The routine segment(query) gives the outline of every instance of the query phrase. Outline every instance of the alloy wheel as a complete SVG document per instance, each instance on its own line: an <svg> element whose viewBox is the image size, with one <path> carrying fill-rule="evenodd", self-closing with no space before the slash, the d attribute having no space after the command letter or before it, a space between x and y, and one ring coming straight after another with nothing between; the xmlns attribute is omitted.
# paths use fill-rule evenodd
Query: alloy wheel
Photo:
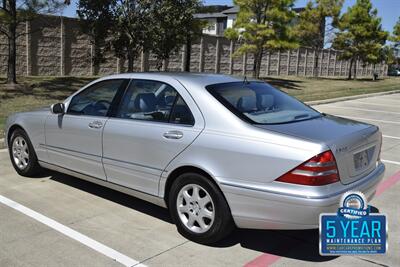
<svg viewBox="0 0 400 267"><path fill-rule="evenodd" d="M187 184L179 191L176 204L179 217L184 226L194 233L203 233L208 231L212 225L214 221L215 215L215 207L212 199L210 195L204 188L199 185L195 184Z"/></svg>
<svg viewBox="0 0 400 267"><path fill-rule="evenodd" d="M14 140L12 146L12 153L14 162L17 167L22 170L24 169L28 166L29 162L29 150L28 145L26 141L23 137L19 136L17 136Z"/></svg>

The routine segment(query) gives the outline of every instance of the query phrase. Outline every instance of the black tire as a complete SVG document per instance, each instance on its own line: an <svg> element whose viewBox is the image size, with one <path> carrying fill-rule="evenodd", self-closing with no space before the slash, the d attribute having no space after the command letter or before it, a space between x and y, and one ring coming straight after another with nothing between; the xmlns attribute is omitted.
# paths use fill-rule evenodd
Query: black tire
<svg viewBox="0 0 400 267"><path fill-rule="evenodd" d="M27 177L33 177L43 170L42 169L38 163L37 157L35 151L29 138L25 131L19 128L16 128L12 133L8 143L10 159L14 168L19 175ZM14 159L13 152L13 144L16 138L24 138L22 139L26 142L28 153L28 158L26 167L21 168L17 164Z"/></svg>
<svg viewBox="0 0 400 267"><path fill-rule="evenodd" d="M177 178L172 185L169 194L168 204L170 213L173 220L177 227L179 233L188 239L201 244L210 244L219 241L229 235L234 228L234 225L229 207L222 193L214 183L202 175L197 173L184 173ZM189 229L182 221L178 212L177 203L179 193L183 187L194 184L197 185L206 190L212 200L214 216L214 221L206 232L202 233L197 233Z"/></svg>

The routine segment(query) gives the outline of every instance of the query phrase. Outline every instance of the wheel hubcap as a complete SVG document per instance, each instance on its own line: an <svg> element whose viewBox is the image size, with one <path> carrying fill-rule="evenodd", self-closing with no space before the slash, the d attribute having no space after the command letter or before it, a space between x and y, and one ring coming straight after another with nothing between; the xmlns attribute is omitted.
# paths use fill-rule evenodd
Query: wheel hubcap
<svg viewBox="0 0 400 267"><path fill-rule="evenodd" d="M177 209L179 217L181 221L187 228L193 232L198 233L203 233L209 230L212 225L214 221L215 213L215 209L214 204L211 198L209 193L202 187L196 184L188 184L181 189L178 194L177 203Z"/></svg>
<svg viewBox="0 0 400 267"><path fill-rule="evenodd" d="M24 169L28 166L29 160L29 151L28 146L26 141L23 137L19 136L14 139L12 146L12 150L13 158L14 162L19 169Z"/></svg>

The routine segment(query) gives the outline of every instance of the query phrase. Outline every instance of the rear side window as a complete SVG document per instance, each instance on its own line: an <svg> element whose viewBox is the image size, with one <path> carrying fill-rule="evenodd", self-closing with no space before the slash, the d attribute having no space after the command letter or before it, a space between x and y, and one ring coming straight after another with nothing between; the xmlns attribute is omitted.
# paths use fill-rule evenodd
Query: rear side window
<svg viewBox="0 0 400 267"><path fill-rule="evenodd" d="M173 110L170 117L170 121L171 123L189 125L194 125L194 119L187 105L184 101L182 97L178 96L174 105Z"/></svg>
<svg viewBox="0 0 400 267"><path fill-rule="evenodd" d="M169 85L158 81L144 80L133 80L131 83L124 96L117 117L121 118L139 120L163 122L168 122L176 124L184 124L193 125L194 120L189 108L175 89Z"/></svg>
<svg viewBox="0 0 400 267"><path fill-rule="evenodd" d="M273 87L265 83L259 82L235 82L212 85L206 87L211 94L226 107L236 115L246 121L256 124L274 124L289 123L297 121L312 119L321 116L321 114L296 99Z"/></svg>

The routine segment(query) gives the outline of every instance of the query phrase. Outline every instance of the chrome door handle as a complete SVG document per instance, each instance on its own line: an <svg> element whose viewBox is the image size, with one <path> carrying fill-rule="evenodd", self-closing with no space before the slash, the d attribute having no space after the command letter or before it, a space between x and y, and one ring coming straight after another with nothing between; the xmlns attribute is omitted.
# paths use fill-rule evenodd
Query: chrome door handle
<svg viewBox="0 0 400 267"><path fill-rule="evenodd" d="M168 139L181 139L183 137L183 133L179 131L169 131L165 133L164 132L163 136Z"/></svg>
<svg viewBox="0 0 400 267"><path fill-rule="evenodd" d="M94 121L88 124L89 128L98 129L103 127L103 123L100 121Z"/></svg>

